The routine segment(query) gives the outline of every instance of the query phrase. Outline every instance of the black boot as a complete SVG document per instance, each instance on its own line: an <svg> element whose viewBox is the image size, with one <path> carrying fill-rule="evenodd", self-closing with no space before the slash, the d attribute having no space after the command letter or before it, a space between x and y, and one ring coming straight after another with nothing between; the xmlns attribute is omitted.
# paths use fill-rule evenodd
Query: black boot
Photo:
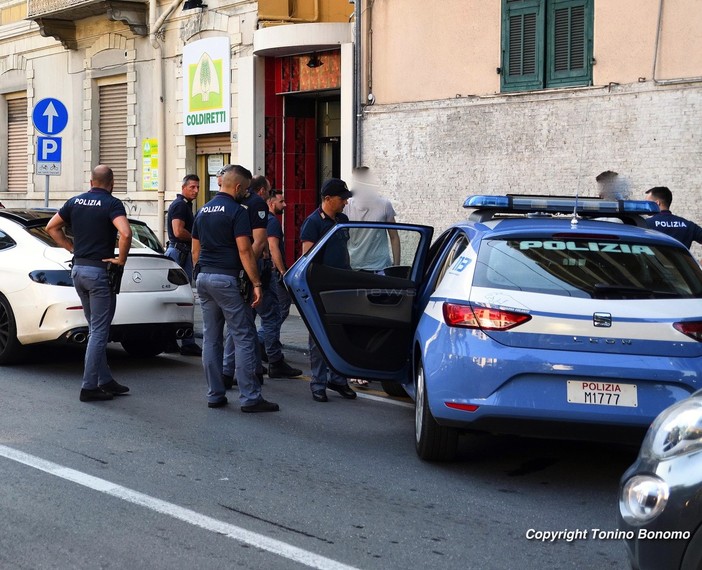
<svg viewBox="0 0 702 570"><path fill-rule="evenodd" d="M302 370L292 367L282 358L275 362L269 362L268 375L271 378L294 378L302 375Z"/></svg>

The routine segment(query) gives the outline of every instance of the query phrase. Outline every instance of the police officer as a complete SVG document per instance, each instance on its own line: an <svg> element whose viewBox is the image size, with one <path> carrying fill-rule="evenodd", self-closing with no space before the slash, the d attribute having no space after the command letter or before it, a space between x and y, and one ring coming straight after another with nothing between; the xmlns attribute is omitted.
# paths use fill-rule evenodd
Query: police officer
<svg viewBox="0 0 702 570"><path fill-rule="evenodd" d="M673 215L670 210L670 206L672 202L672 192L666 187L665 186L654 187L646 191L646 196L647 200L652 201L658 204L660 212L648 218L646 221L648 227L667 234L673 237L682 243L689 249L694 241L702 244L702 228L693 222L679 216Z"/></svg>
<svg viewBox="0 0 702 570"><path fill-rule="evenodd" d="M132 233L123 203L112 195L113 183L113 172L108 166L98 165L92 170L90 191L69 199L47 224L46 231L59 245L74 254L71 276L82 305L89 328L89 337L85 356L83 380L79 399L83 402L111 400L114 395L125 394L130 389L113 380L107 361L106 349L109 338L110 324L114 315L116 304L116 294L107 271L125 265L132 238ZM62 229L67 226L73 231L73 243L68 239ZM115 242L119 231L118 256L114 256Z"/></svg>
<svg viewBox="0 0 702 570"><path fill-rule="evenodd" d="M267 207L265 203L251 187L252 180L246 191L236 199L246 211L248 215L251 227L253 241L252 246L263 288L268 287L269 276L264 273L265 266L262 260L267 246L266 221ZM237 382L235 372L236 362L234 337L226 333L224 349L223 376L222 380L227 389L231 389ZM256 365L255 370L259 382L263 383L264 368L261 361L261 354L258 339L255 346L256 354ZM231 165L226 165L218 172L218 182L221 187L222 176L235 167ZM251 319L255 321L255 313L252 309ZM260 309L260 302L256 309Z"/></svg>
<svg viewBox="0 0 702 570"><path fill-rule="evenodd" d="M253 178L249 191L249 195L245 202L251 213L256 212L252 218L252 226L259 226L259 218L264 217L267 239L259 261L259 269L261 273L263 286L263 296L262 301L256 312L261 320L261 328L259 332L259 352L262 359L269 363L268 374L270 378L293 378L302 375L302 370L292 367L285 361L280 340L280 331L284 318L282 314L284 310L286 318L290 307L289 296L287 305L281 307L279 287L283 287L283 292L288 295L281 283L276 282L274 273L276 272L271 253L271 241L270 230L282 236L282 229L279 221L270 211L268 200L271 190L271 185L264 176L259 175ZM261 197L260 202L255 196ZM282 213L282 208L278 213ZM279 241L275 240L277 245Z"/></svg>
<svg viewBox="0 0 702 570"><path fill-rule="evenodd" d="M268 208L267 226L268 244L272 275L269 288L264 288L264 295L262 305L258 310L262 323L260 336L263 338L269 363L268 374L271 378L292 378L302 375L302 370L292 367L285 361L280 340L280 335L282 324L288 316L291 303L290 297L282 281L282 275L286 272L282 226L278 217L282 214L286 206L282 190L275 190L269 189L267 202Z"/></svg>
<svg viewBox="0 0 702 570"><path fill-rule="evenodd" d="M309 215L301 227L300 236L303 254L310 250L317 241L338 223L349 222L348 217L342 212L352 194L343 180L331 177L323 183L321 191L322 202L319 208ZM318 347L310 334L309 339L310 360L312 379L310 385L314 402L328 402L326 388L336 391L345 399L356 399L356 393L348 384L347 378L339 375L327 366ZM350 268L347 246L348 232L337 232L333 238L326 243L321 261L326 265L339 268Z"/></svg>
<svg viewBox="0 0 702 570"><path fill-rule="evenodd" d="M245 412L270 412L279 410L278 404L267 401L261 396L261 386L255 374L256 359L255 355L256 335L253 314L248 305L255 307L260 303L262 287L251 242L252 238L251 227L246 210L236 201L244 196L251 180L251 172L238 164L222 174L220 191L200 209L193 226L193 260L196 265L196 286L200 299L203 317L203 366L208 385L208 408L218 408L227 404L222 375L224 344L224 323L234 340L237 379L239 384L241 410Z"/></svg>
<svg viewBox="0 0 702 570"><path fill-rule="evenodd" d="M192 271L193 267L191 251L192 239L191 235L194 217L192 206L193 201L198 197L200 181L196 174L188 174L182 180L181 192L169 206L167 217L167 227L169 242L165 255L172 259L182 267L188 276L189 280L192 281ZM196 343L193 337L182 339L180 350L174 340L168 352L174 352L179 351L182 355L191 356L201 356L202 350Z"/></svg>

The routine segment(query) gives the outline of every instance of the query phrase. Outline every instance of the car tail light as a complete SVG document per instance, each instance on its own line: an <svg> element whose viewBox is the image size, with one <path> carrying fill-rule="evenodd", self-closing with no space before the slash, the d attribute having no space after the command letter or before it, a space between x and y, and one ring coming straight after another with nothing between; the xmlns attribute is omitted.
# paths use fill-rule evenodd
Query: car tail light
<svg viewBox="0 0 702 570"><path fill-rule="evenodd" d="M465 404L453 402L445 401L444 403L447 408L456 409L461 411L474 412L478 410L479 406L470 404Z"/></svg>
<svg viewBox="0 0 702 570"><path fill-rule="evenodd" d="M168 281L173 284L178 286L188 284L189 280L186 273L181 269L168 269Z"/></svg>
<svg viewBox="0 0 702 570"><path fill-rule="evenodd" d="M702 342L702 321L692 321L690 322L677 322L673 324L674 328L680 332L693 339L699 342Z"/></svg>
<svg viewBox="0 0 702 570"><path fill-rule="evenodd" d="M443 306L443 313L446 324L450 326L486 330L508 330L524 323L531 319L530 315L523 313L483 307L475 307L470 305L445 302Z"/></svg>

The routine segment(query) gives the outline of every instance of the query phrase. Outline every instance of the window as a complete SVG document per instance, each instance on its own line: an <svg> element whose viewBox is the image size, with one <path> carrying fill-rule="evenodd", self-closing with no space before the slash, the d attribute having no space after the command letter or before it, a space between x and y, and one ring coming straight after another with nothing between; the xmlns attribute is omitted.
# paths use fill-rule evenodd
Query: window
<svg viewBox="0 0 702 570"><path fill-rule="evenodd" d="M473 286L582 298L605 299L681 299L702 297L702 283L698 266L685 248L665 246L632 241L612 241L592 239L561 240L549 237L545 239L531 237L523 238L487 240L481 244L473 282Z"/></svg>
<svg viewBox="0 0 702 570"><path fill-rule="evenodd" d="M107 165L114 171L114 192L126 192L127 188L127 83L122 83L99 85L99 120L100 128L99 151L99 163Z"/></svg>
<svg viewBox="0 0 702 570"><path fill-rule="evenodd" d="M0 250L8 249L15 246L16 242L8 235L0 230Z"/></svg>
<svg viewBox="0 0 702 570"><path fill-rule="evenodd" d="M555 87L590 85L592 80L593 0L502 0L502 53L501 86L502 91L530 90Z"/></svg>
<svg viewBox="0 0 702 570"><path fill-rule="evenodd" d="M28 188L28 118L27 113L28 109L26 96L22 95L21 97L7 98L7 115L8 134L7 157L7 190L11 192L27 192Z"/></svg>

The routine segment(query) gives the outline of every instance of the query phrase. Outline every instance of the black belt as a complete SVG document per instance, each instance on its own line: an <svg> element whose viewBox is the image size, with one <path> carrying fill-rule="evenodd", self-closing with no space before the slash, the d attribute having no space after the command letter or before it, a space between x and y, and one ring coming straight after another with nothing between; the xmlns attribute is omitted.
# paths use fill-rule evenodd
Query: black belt
<svg viewBox="0 0 702 570"><path fill-rule="evenodd" d="M172 247L177 250L183 252L183 251L188 252L192 251L191 250L191 245L190 243L182 242L176 242L170 241L168 246Z"/></svg>
<svg viewBox="0 0 702 570"><path fill-rule="evenodd" d="M87 266L96 267L100 268L107 269L108 263L101 260L96 260L84 258L73 258L73 265Z"/></svg>

